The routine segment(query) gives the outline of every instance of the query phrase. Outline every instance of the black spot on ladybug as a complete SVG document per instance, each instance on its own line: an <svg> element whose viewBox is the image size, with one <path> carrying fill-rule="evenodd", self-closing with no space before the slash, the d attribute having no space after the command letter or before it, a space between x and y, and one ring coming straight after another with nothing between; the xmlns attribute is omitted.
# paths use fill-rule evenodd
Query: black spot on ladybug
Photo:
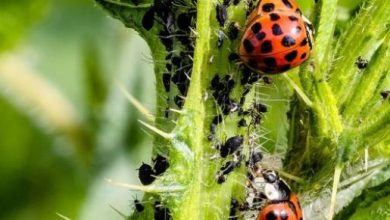
<svg viewBox="0 0 390 220"><path fill-rule="evenodd" d="M368 64L368 60L360 56L359 56L356 61L355 64L360 70L364 69L366 68Z"/></svg>
<svg viewBox="0 0 390 220"><path fill-rule="evenodd" d="M164 157L158 154L156 158L153 160L154 164L154 166L153 167L156 175L160 175L164 173L169 167L170 166L168 161L167 158Z"/></svg>
<svg viewBox="0 0 390 220"><path fill-rule="evenodd" d="M298 26L294 28L293 28L291 32L294 34L299 34L302 30L302 28Z"/></svg>
<svg viewBox="0 0 390 220"><path fill-rule="evenodd" d="M283 34L283 32L279 24L273 24L272 29L272 31L273 35L278 36Z"/></svg>
<svg viewBox="0 0 390 220"><path fill-rule="evenodd" d="M305 38L305 40L304 38L300 44L300 46L306 46L308 42L307 38Z"/></svg>
<svg viewBox="0 0 390 220"><path fill-rule="evenodd" d="M144 210L144 206L142 204L139 200L135 199L134 201L134 205L137 212L142 212Z"/></svg>
<svg viewBox="0 0 390 220"><path fill-rule="evenodd" d="M288 16L288 18L292 21L298 21L298 18L295 16Z"/></svg>
<svg viewBox="0 0 390 220"><path fill-rule="evenodd" d="M144 185L148 185L152 183L155 179L155 174L151 166L147 164L143 163L142 164L138 170L138 176L140 180L140 182Z"/></svg>
<svg viewBox="0 0 390 220"><path fill-rule="evenodd" d="M250 40L249 39L245 39L243 43L244 49L245 49L247 53L252 53L254 49L254 47Z"/></svg>
<svg viewBox="0 0 390 220"><path fill-rule="evenodd" d="M153 27L154 23L154 16L155 12L153 7L152 7L147 11L146 12L142 19L142 26L148 31Z"/></svg>
<svg viewBox="0 0 390 220"><path fill-rule="evenodd" d="M302 60L306 58L307 54L305 53L303 53L300 58L302 59Z"/></svg>
<svg viewBox="0 0 390 220"><path fill-rule="evenodd" d="M284 65L280 67L280 71L281 71L283 72L288 70L292 67L288 64L285 64L287 65Z"/></svg>
<svg viewBox="0 0 390 220"><path fill-rule="evenodd" d="M273 211L271 211L267 213L265 218L267 219L265 220L277 220L278 217L277 216Z"/></svg>
<svg viewBox="0 0 390 220"><path fill-rule="evenodd" d="M239 24L237 22L233 22L229 25L228 34L229 39L233 40L237 39L239 32Z"/></svg>
<svg viewBox="0 0 390 220"><path fill-rule="evenodd" d="M171 74L169 73L163 73L163 74L162 78L164 87L166 92L169 92L170 90L170 86Z"/></svg>
<svg viewBox="0 0 390 220"><path fill-rule="evenodd" d="M284 57L287 61L291 62L297 57L297 53L298 54L296 50L293 50L293 51L284 56Z"/></svg>
<svg viewBox="0 0 390 220"><path fill-rule="evenodd" d="M239 55L236 53L231 53L231 55L230 53L228 57L229 61L235 61L239 60Z"/></svg>
<svg viewBox="0 0 390 220"><path fill-rule="evenodd" d="M258 33L255 35L256 39L260 41L261 40L262 40L266 37L266 33L262 31L263 32Z"/></svg>
<svg viewBox="0 0 390 220"><path fill-rule="evenodd" d="M262 53L268 53L272 51L273 50L272 43L270 40L267 40L263 42L260 49Z"/></svg>
<svg viewBox="0 0 390 220"><path fill-rule="evenodd" d="M277 64L276 59L272 57L265 57L267 58L263 58L265 59L263 60L265 64L268 68L275 68Z"/></svg>
<svg viewBox="0 0 390 220"><path fill-rule="evenodd" d="M280 19L280 16L279 15L275 13L271 13L270 16L271 21L276 21Z"/></svg>
<svg viewBox="0 0 390 220"><path fill-rule="evenodd" d="M257 22L251 26L251 29L254 34L258 33L262 28L261 24L258 22Z"/></svg>
<svg viewBox="0 0 390 220"><path fill-rule="evenodd" d="M291 201L287 201L287 204L288 206L295 215L296 217L297 215L297 210L295 206Z"/></svg>
<svg viewBox="0 0 390 220"><path fill-rule="evenodd" d="M253 59L249 59L248 62L248 66L249 66L255 69L257 68L257 64L256 60Z"/></svg>
<svg viewBox="0 0 390 220"><path fill-rule="evenodd" d="M291 9L292 7L293 9L293 5L287 0L282 0L286 7Z"/></svg>
<svg viewBox="0 0 390 220"><path fill-rule="evenodd" d="M217 4L216 9L216 16L218 23L219 21L220 26L224 26L225 23L227 19L227 9L226 5L221 4Z"/></svg>
<svg viewBox="0 0 390 220"><path fill-rule="evenodd" d="M288 35L287 35L283 37L282 41L282 45L286 47L289 47L295 45L295 43L296 43L294 38Z"/></svg>
<svg viewBox="0 0 390 220"><path fill-rule="evenodd" d="M263 5L262 10L265 12L272 12L274 10L275 6L273 3L267 3Z"/></svg>

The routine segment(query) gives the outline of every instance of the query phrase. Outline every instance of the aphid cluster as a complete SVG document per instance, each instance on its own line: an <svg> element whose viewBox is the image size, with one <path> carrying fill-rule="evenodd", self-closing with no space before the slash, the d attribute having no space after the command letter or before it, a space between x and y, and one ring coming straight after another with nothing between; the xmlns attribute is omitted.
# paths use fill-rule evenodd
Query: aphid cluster
<svg viewBox="0 0 390 220"><path fill-rule="evenodd" d="M144 185L148 185L152 183L153 183L157 176L161 175L169 168L169 164L168 159L160 155L157 155L157 157L153 159L153 163L154 163L153 167L148 164L142 163L138 170L138 176L140 180L140 182Z"/></svg>
<svg viewBox="0 0 390 220"><path fill-rule="evenodd" d="M156 23L158 23L159 32L158 35L168 54L165 59L165 69L162 75L162 81L166 92L169 93L173 84L176 85L178 94L173 97L167 97L167 104L172 100L180 110L183 107L188 90L192 69L193 57L195 40L193 36L194 35L192 30L195 30L196 14L196 0L194 0L189 3L187 1L179 0L154 0L152 5L143 17L142 22L143 26L147 31L151 30ZM166 111L166 117L169 117L169 111Z"/></svg>

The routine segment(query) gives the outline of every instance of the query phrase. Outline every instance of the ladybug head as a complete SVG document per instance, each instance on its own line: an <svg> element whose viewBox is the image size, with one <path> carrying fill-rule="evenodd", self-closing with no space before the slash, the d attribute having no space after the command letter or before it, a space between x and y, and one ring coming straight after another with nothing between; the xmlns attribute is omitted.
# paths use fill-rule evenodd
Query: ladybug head
<svg viewBox="0 0 390 220"><path fill-rule="evenodd" d="M268 199L272 202L273 201L277 202L280 201L286 201L290 199L291 192L290 188L284 180L280 178L277 172L275 171L270 170L266 170L262 172L263 177L265 181L265 194Z"/></svg>

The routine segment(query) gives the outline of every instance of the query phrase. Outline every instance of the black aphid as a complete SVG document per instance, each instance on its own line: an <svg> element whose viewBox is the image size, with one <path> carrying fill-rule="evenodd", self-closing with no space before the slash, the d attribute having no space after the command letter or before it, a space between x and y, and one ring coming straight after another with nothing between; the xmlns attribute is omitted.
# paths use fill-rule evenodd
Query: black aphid
<svg viewBox="0 0 390 220"><path fill-rule="evenodd" d="M151 166L147 164L143 163L142 164L138 170L138 176L140 180L140 182L144 185L148 185L152 183L155 179L155 174Z"/></svg>
<svg viewBox="0 0 390 220"><path fill-rule="evenodd" d="M220 26L224 26L225 23L227 19L227 6L222 4L217 4L216 9L216 16L218 23L219 21Z"/></svg>
<svg viewBox="0 0 390 220"><path fill-rule="evenodd" d="M156 158L153 160L154 164L154 166L153 167L156 175L160 175L166 171L169 167L169 163L167 159L167 158L164 157L158 154Z"/></svg>
<svg viewBox="0 0 390 220"><path fill-rule="evenodd" d="M144 209L144 207L141 202L137 199L135 199L134 202L135 210L138 212L142 212Z"/></svg>

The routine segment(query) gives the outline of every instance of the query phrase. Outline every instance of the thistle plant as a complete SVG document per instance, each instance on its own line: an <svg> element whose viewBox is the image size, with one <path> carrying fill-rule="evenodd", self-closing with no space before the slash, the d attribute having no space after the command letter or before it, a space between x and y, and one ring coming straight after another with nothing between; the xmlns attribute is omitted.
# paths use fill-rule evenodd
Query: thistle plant
<svg viewBox="0 0 390 220"><path fill-rule="evenodd" d="M240 219L252 217L237 207L231 207L232 200L242 204L246 201L247 170L245 160L249 162L254 152L261 152L265 158L262 164L265 168L278 170L300 197L306 219L359 219L356 214L366 207L372 207L369 218L382 219L389 218L389 185L390 109L388 91L390 84L389 70L390 50L390 19L388 15L390 2L385 0L369 0L361 1L351 21L343 26L338 24L337 16L338 0L318 1L307 11L315 29L314 46L310 59L304 64L281 75L267 76L252 72L239 62L237 52L248 12L256 5L257 1L163 0L96 0L108 13L139 33L149 45L154 62L157 108L153 117L144 109L145 117L140 123L155 134L152 158L163 157L169 162L169 168L164 172L152 176L147 185L125 184L131 189L145 192L142 202L146 209L140 212L135 211L126 219L163 219L168 216L173 219ZM282 93L281 97L288 99L289 106L285 106L277 117L271 115L277 106L266 100L275 93ZM288 123L288 133L280 133L273 142L267 144L267 124L281 127ZM222 173L230 161L234 161L234 170L228 174ZM374 211L383 206L387 207L387 211ZM223 149L231 144L239 149ZM155 174L151 163L150 172ZM266 158L274 158L271 162Z"/></svg>

